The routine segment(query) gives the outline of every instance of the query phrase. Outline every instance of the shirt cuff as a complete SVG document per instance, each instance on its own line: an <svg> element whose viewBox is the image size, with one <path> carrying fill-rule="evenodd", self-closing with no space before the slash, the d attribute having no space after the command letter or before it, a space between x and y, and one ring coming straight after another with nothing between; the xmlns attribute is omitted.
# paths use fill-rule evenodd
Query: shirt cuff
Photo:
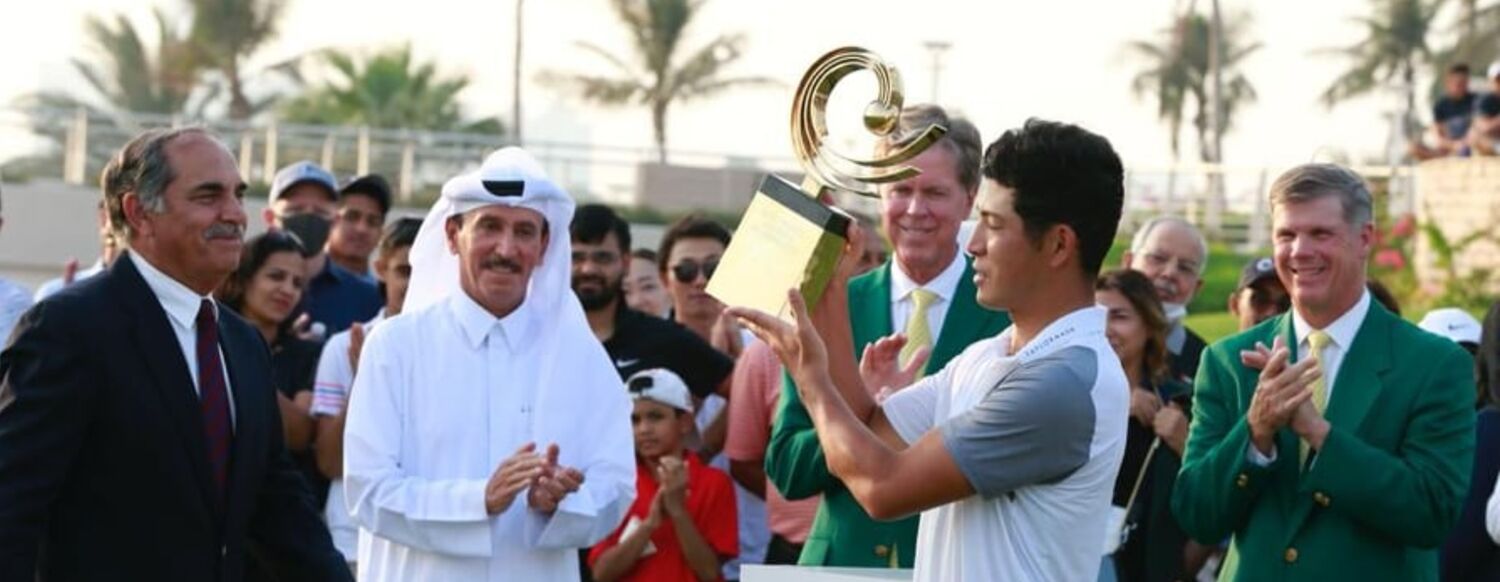
<svg viewBox="0 0 1500 582"><path fill-rule="evenodd" d="M1247 445L1247 453L1246 457L1247 461L1256 466L1264 468L1273 464L1277 458L1277 449L1273 446L1270 456L1262 454L1252 443Z"/></svg>

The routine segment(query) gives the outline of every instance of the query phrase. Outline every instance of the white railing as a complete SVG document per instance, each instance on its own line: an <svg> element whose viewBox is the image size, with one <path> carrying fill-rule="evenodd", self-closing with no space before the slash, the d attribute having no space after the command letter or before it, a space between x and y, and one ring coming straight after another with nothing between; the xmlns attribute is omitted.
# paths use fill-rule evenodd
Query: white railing
<svg viewBox="0 0 1500 582"><path fill-rule="evenodd" d="M134 134L149 128L200 124L217 133L235 151L245 178L252 183L266 183L281 165L304 158L316 161L341 176L377 172L390 178L401 201L412 203L432 197L445 179L476 164L489 151L511 143L503 136L281 123L271 120L246 123L221 120L202 121L156 114L109 115L82 110L46 108L0 109L0 132L22 132L41 137L36 154L42 174L76 184L91 184L111 155ZM1203 227L1215 239L1244 250L1268 247L1269 216L1264 193L1281 168L1262 165L1187 164L1170 166L1134 166L1127 169L1124 233L1151 215L1178 214ZM657 161L654 149L527 140L525 145L560 183L581 198L615 204L651 206L650 193L639 192L639 165ZM800 173L792 157L771 158L672 149L669 159L673 165L731 169L758 168L768 171ZM1391 211L1411 211L1414 174L1410 167L1367 166L1354 168L1368 177L1389 181ZM866 202L862 211L875 210ZM1209 195L1217 189L1223 196Z"/></svg>

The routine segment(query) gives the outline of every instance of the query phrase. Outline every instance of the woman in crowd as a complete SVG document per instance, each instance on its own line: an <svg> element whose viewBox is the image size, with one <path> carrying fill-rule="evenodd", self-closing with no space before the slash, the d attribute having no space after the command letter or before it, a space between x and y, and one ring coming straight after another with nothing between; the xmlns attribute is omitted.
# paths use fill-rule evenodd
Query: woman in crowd
<svg viewBox="0 0 1500 582"><path fill-rule="evenodd" d="M1121 362L1132 389L1125 455L1117 478L1113 500L1123 542L1101 569L1101 580L1142 581L1156 582L1185 579L1184 572L1197 572L1185 559L1188 540L1170 513L1169 499L1186 440L1191 388L1168 377L1167 320L1151 282L1137 271L1117 270L1102 274L1096 284L1096 302L1108 310L1106 335Z"/></svg>
<svg viewBox="0 0 1500 582"><path fill-rule="evenodd" d="M666 289L658 261L657 253L649 249L636 249L632 254L629 270L623 283L623 288L627 305L632 309L657 317L667 318L672 310L671 296Z"/></svg>
<svg viewBox="0 0 1500 582"><path fill-rule="evenodd" d="M320 508L326 498L328 483L316 469L316 463L310 446L316 426L310 412L313 395L313 382L321 345L298 337L291 329L293 316L301 302L305 288L305 261L302 257L302 245L295 235L279 230L273 230L247 240L239 266L218 291L218 298L259 331L271 351L273 380L278 390L278 401L285 438L285 445L307 480Z"/></svg>

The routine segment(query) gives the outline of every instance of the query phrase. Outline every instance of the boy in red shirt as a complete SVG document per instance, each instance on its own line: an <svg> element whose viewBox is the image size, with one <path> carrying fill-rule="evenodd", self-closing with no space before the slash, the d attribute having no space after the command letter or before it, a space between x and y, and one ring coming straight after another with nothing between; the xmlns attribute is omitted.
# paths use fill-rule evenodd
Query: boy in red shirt
<svg viewBox="0 0 1500 582"><path fill-rule="evenodd" d="M694 428L693 409L687 387L677 375L665 369L649 369L631 376L626 383L634 402L632 421L637 459L637 496L621 527L589 551L588 561L595 581L719 581L722 563L738 554L736 498L728 475L700 462L696 456L684 450L684 441Z"/></svg>

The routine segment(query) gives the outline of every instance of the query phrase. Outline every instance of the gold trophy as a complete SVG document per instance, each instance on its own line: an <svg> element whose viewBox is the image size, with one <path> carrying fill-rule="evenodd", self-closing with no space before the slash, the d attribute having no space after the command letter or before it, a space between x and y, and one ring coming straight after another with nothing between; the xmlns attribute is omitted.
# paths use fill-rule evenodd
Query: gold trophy
<svg viewBox="0 0 1500 582"><path fill-rule="evenodd" d="M777 175L767 175L749 204L734 237L705 291L726 305L755 308L789 321L793 318L785 291L796 286L809 306L817 303L831 278L846 241L845 234L852 218L842 210L824 204L834 191L846 191L872 197L879 196L872 185L904 180L920 173L918 169L903 165L943 136L948 128L931 124L904 146L877 159L847 157L827 146L826 111L830 95L840 79L860 70L870 70L878 82L878 96L866 106L863 122L867 130L882 137L896 130L903 104L903 91L899 73L874 53L859 47L842 47L825 54L810 67L799 84L790 115L794 155L807 174L800 188Z"/></svg>

